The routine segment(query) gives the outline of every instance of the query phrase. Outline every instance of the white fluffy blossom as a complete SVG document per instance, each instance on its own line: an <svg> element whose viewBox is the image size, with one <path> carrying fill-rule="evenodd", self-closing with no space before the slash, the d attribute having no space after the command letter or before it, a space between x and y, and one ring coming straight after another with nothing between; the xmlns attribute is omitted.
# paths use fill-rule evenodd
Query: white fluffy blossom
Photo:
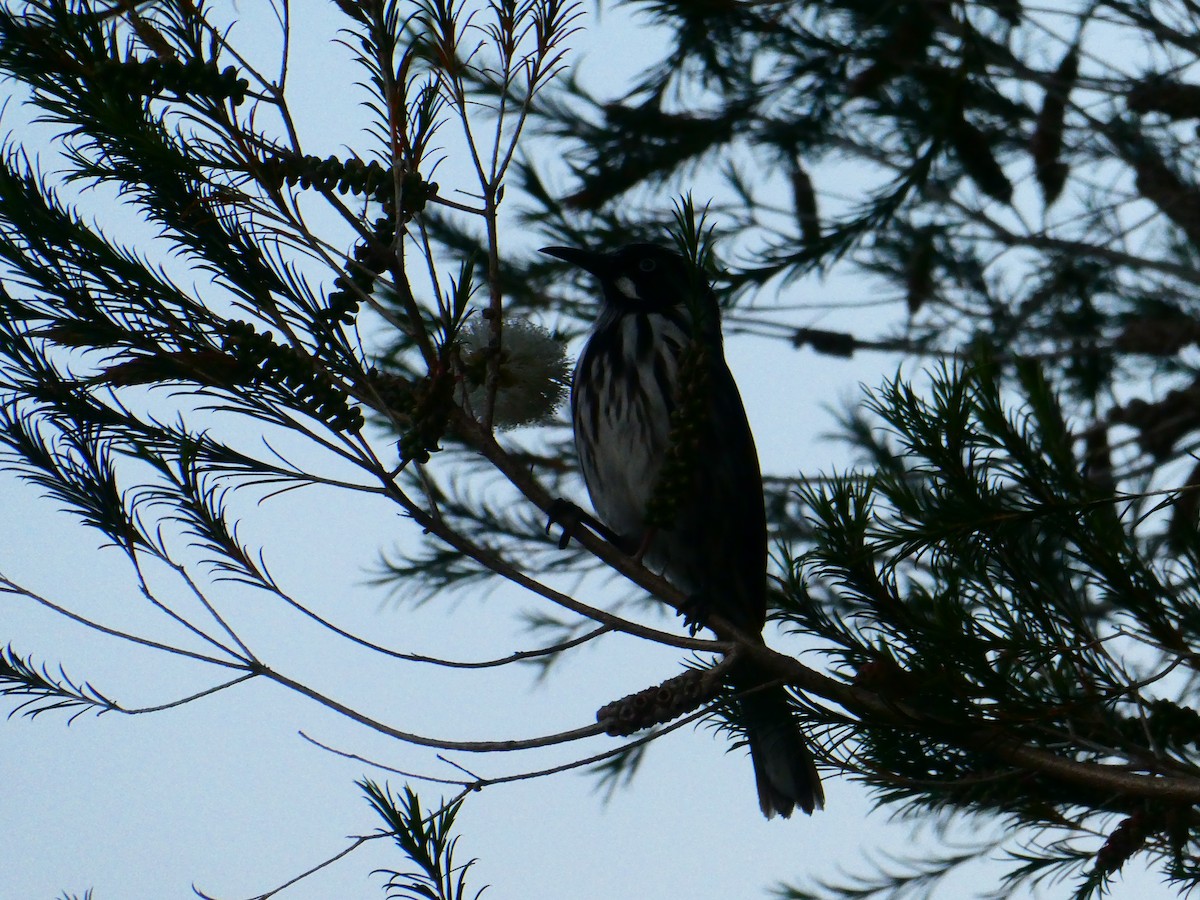
<svg viewBox="0 0 1200 900"><path fill-rule="evenodd" d="M570 381L570 368L564 344L544 328L524 318L506 317L503 323L498 384L493 419L497 427L510 428L543 423L551 418L565 397ZM466 399L475 414L482 417L487 401L488 345L490 337L490 323L480 317L474 317L459 332L459 347L463 368Z"/></svg>

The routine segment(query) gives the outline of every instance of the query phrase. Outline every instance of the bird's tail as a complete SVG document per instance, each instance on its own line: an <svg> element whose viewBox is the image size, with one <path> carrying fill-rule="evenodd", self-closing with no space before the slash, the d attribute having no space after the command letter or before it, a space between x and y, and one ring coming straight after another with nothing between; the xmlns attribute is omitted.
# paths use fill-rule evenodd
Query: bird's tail
<svg viewBox="0 0 1200 900"><path fill-rule="evenodd" d="M762 686L762 679L754 677L754 672L742 669L734 674L732 685L738 692L738 701L755 772L760 806L768 820L778 814L787 819L798 805L807 815L824 806L824 795L813 756L792 712L786 691L782 686Z"/></svg>

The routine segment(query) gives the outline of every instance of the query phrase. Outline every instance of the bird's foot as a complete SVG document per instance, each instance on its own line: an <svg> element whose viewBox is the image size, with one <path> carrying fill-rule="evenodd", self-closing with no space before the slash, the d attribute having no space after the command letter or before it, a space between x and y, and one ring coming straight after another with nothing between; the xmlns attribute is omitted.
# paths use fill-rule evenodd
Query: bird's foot
<svg viewBox="0 0 1200 900"><path fill-rule="evenodd" d="M572 538L577 536L581 528L588 528L623 552L631 553L633 548L629 539L618 534L576 504L564 498L558 498L553 501L549 510L546 531L547 535L556 523L563 529L556 546L561 550L566 548Z"/></svg>
<svg viewBox="0 0 1200 900"><path fill-rule="evenodd" d="M562 530L557 543L558 549L562 550L566 548L572 538L577 535L580 528L584 526L588 514L575 503L560 497L554 500L549 509L545 531L548 535L555 524L560 525Z"/></svg>
<svg viewBox="0 0 1200 900"><path fill-rule="evenodd" d="M712 610L711 602L708 597L700 593L695 593L688 596L681 607L677 611L677 615L683 618L684 624L688 628L690 635L694 637L699 630L705 626L708 617Z"/></svg>

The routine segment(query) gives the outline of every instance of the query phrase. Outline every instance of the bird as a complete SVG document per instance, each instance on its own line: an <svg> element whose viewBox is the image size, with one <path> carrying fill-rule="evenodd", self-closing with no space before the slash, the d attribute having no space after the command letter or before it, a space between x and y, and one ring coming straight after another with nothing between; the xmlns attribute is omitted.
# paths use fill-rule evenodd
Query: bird
<svg viewBox="0 0 1200 900"><path fill-rule="evenodd" d="M572 378L571 409L577 455L591 503L610 540L662 575L690 598L684 612L696 627L714 612L758 642L766 620L767 540L763 488L755 444L738 388L724 357L718 300L702 269L678 251L655 243L635 242L607 251L555 245L541 250L588 273L600 283L600 306ZM752 759L761 810L766 817L789 817L797 806L809 814L825 805L823 791L812 753L796 721L785 688L745 660L734 660L729 676ZM688 466L667 518L650 514L648 507L664 499L659 477Z"/></svg>

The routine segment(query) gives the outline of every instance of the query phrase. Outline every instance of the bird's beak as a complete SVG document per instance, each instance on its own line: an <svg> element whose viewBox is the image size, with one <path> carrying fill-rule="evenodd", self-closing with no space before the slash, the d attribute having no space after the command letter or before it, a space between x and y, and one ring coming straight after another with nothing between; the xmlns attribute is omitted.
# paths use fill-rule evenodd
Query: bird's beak
<svg viewBox="0 0 1200 900"><path fill-rule="evenodd" d="M605 267L607 255L605 254L581 248L565 247L542 247L540 252L559 258L598 277Z"/></svg>

